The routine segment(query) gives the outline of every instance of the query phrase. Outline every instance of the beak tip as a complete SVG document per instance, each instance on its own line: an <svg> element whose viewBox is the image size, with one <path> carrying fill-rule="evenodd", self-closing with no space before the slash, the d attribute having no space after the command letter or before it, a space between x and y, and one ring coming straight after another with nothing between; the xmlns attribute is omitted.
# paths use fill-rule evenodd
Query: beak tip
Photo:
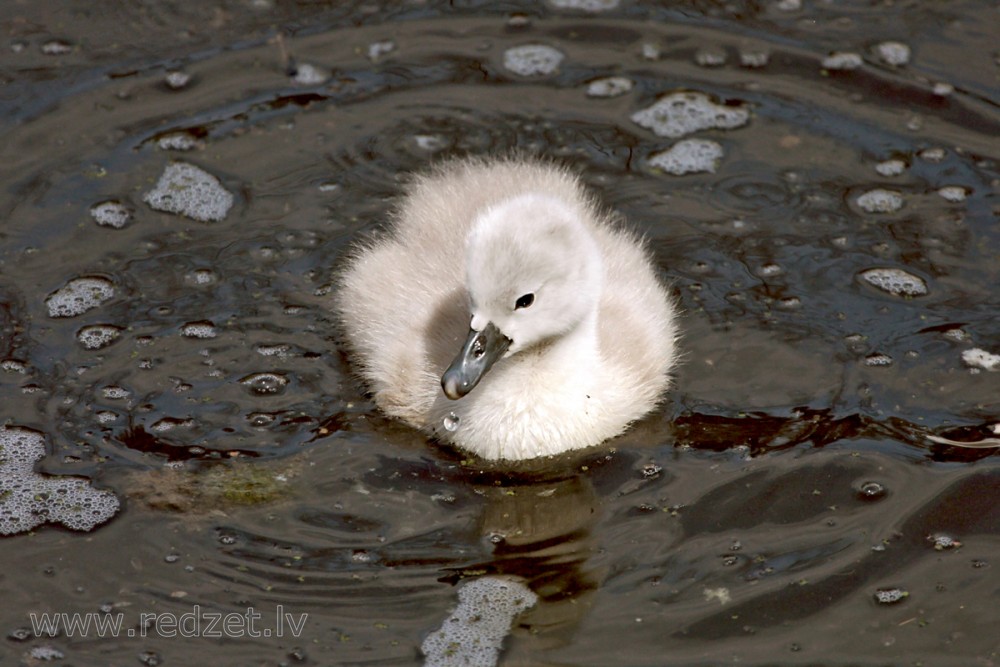
<svg viewBox="0 0 1000 667"><path fill-rule="evenodd" d="M442 379L442 388L446 396L452 400L456 400L465 395L468 391L463 391L462 383L453 375L447 372Z"/></svg>

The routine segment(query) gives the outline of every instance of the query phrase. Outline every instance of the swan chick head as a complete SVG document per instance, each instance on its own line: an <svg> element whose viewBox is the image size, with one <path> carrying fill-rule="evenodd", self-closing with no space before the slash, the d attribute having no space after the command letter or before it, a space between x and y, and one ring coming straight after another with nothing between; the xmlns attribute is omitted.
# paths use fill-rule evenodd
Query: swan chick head
<svg viewBox="0 0 1000 667"><path fill-rule="evenodd" d="M471 310L470 334L462 350L442 378L442 385L449 398L457 399L469 392L496 360L565 336L596 316L600 296L602 269L600 253L583 216L590 215L585 208L548 194L530 193L511 198L486 210L475 220L468 237L466 278Z"/></svg>

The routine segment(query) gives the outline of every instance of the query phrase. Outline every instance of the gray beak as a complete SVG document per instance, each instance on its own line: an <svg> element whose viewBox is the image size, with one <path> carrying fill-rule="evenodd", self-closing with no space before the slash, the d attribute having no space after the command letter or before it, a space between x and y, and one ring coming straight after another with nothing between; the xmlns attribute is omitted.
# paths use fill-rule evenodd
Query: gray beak
<svg viewBox="0 0 1000 667"><path fill-rule="evenodd" d="M460 352L443 375L441 380L442 388L449 399L456 400L468 394L478 383L495 362L502 357L512 341L501 333L493 323L488 323L482 331L470 330L469 335Z"/></svg>

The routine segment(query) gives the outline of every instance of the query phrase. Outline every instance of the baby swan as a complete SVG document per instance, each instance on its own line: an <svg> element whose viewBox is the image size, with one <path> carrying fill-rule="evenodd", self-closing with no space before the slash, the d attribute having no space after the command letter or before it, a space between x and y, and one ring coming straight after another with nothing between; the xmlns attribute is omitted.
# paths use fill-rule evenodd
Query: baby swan
<svg viewBox="0 0 1000 667"><path fill-rule="evenodd" d="M640 241L600 211L574 175L550 164L514 158L449 162L413 182L395 215L391 231L356 250L342 272L334 306L359 371L382 411L485 459L527 459L595 445L624 431L630 423L651 411L670 382L669 373L676 360L674 307Z"/></svg>

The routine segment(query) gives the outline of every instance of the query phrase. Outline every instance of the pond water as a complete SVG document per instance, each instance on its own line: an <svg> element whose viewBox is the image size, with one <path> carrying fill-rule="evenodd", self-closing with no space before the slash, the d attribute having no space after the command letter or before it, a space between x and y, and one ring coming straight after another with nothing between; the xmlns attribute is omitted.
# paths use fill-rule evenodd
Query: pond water
<svg viewBox="0 0 1000 667"><path fill-rule="evenodd" d="M115 517L87 532L48 524L0 538L0 662L7 664L422 664L421 645L450 618L469 613L458 594L476 582L525 592L502 611L500 665L991 664L999 660L996 559L1000 540L1000 113L1000 11L986 0L887 3L814 1L653 3L618 1L311 3L234 0L210 3L57 3L50 0L5 8L0 59L2 223L0 227L0 419L22 440L45 444L37 473L88 479ZM574 168L597 194L645 234L683 312L683 363L663 407L614 442L572 456L507 467L471 460L379 415L351 374L328 310L333 272L352 241L382 225L406 175L444 157L513 151L549 156ZM702 125L658 127L654 104L677 92L722 106ZM122 620L121 631L46 632L32 624L44 613ZM205 628L213 614L261 618L243 631ZM196 179L198 198L187 208L185 189L157 183L172 170ZM37 521L59 516L36 491ZM19 494L6 467L0 504ZM34 449L17 465L28 484Z"/></svg>

